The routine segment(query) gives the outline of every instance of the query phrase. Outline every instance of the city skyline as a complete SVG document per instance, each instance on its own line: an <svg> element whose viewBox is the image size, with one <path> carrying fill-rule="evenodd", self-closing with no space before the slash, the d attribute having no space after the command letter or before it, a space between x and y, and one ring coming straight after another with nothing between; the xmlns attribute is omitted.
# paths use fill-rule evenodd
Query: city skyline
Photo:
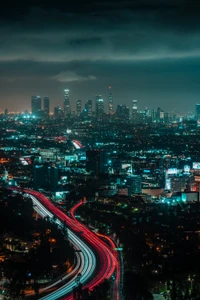
<svg viewBox="0 0 200 300"><path fill-rule="evenodd" d="M9 111L23 111L30 108L30 97L35 94L48 95L52 102L51 107L62 105L63 97L62 92L67 86L70 90L72 95L72 105L75 109L76 100L86 101L101 93L105 99L108 92L108 86L112 86L115 105L122 104L129 106L132 99L137 99L141 106L156 107L160 106L165 110L179 110L180 106L182 111L186 112L194 109L195 103L199 102L200 95L199 82L200 49L199 36L200 23L198 14L199 4L186 1L166 1L162 0L146 1L101 1L101 3L88 0L83 4L76 5L72 3L61 4L50 2L37 3L32 1L26 4L13 3L11 7L4 3L0 15L2 28L1 35L2 45L0 51L0 89L1 95L0 108L1 112L7 107Z"/></svg>
<svg viewBox="0 0 200 300"><path fill-rule="evenodd" d="M165 105L162 106L158 104L157 106L147 106L144 102L144 104L137 100L133 99L129 99L128 101L117 103L113 100L113 95L110 91L110 85L107 95L100 95L96 94L93 98L91 96L87 99L74 99L74 98L69 89L64 89L62 92L63 99L60 99L58 102L52 101L51 97L47 96L46 97L47 93L41 96L39 95L30 96L30 98L25 107L21 110L19 108L15 110L10 110L7 106L0 108L0 113L5 113L5 109L9 113L22 113L27 112L32 113L32 104L33 98L43 99L43 102L41 102L39 110L45 111L46 110L51 114L53 114L55 108L58 107L63 111L64 107L66 90L69 95L70 114L77 111L77 102L81 101L81 112L87 105L88 101L92 101L92 105L93 107L92 111L96 113L96 108L95 103L98 96L101 96L104 104L104 114L110 114L110 105L112 108L112 112L115 114L118 106L124 105L130 110L132 115L132 110L139 113L147 109L151 111L152 110L161 109L161 111L165 111L171 113L183 114L184 115L196 114L196 105L200 105L200 101L195 103L191 103L189 111L183 111L181 107L181 109L172 109L172 107L168 109L164 109ZM49 102L45 104L45 100ZM48 106L48 108L45 109L45 106ZM133 108L134 104L136 106ZM115 94L114 97L115 100Z"/></svg>

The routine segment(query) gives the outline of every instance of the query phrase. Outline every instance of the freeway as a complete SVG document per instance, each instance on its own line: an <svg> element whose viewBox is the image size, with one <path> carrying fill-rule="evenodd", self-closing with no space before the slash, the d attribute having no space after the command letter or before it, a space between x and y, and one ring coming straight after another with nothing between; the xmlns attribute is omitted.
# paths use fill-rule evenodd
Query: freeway
<svg viewBox="0 0 200 300"><path fill-rule="evenodd" d="M69 238L77 247L81 249L81 261L84 262L81 266L81 276L80 281L83 285L83 289L87 287L90 291L96 286L103 282L105 279L109 279L115 271L117 264L115 256L106 243L105 243L93 233L86 227L81 224L76 220L66 215L57 207L52 203L49 199L39 192L32 190L28 189L24 189L23 192L30 195L39 212L44 216L48 216L55 219L53 220L60 226L66 225L68 229L68 234ZM75 285L75 277L55 291L40 299L47 300L53 300L58 299L64 296L66 296L62 299L69 300L73 299L72 292ZM98 260L98 271L97 268L97 258Z"/></svg>
<svg viewBox="0 0 200 300"><path fill-rule="evenodd" d="M115 258L116 269L115 272L116 276L115 277L115 281L113 287L113 299L116 300L120 300L122 297L122 292L120 286L121 277L120 268L120 262L118 254L116 250L115 251L116 247L117 247L115 242L109 237L105 235L97 233L94 234L104 239L108 242L110 246L110 250ZM70 211L70 214L71 216L74 220L75 221L79 223L76 219L75 215L75 211L85 202L81 201L75 205ZM81 224L83 231L83 228L87 228L85 225Z"/></svg>
<svg viewBox="0 0 200 300"><path fill-rule="evenodd" d="M60 292L59 290L59 294L61 293L61 294L65 294L65 292L70 291L74 287L74 283L75 279L80 272L85 276L86 276L91 273L89 272L92 270L88 268L88 271L86 268L88 261L92 260L95 267L96 264L95 257L87 245L82 246L82 243L75 238L73 233L69 230L68 233L68 237L75 249L80 251L82 252L77 252L75 253L76 257L76 264L73 268L72 271L61 278L57 280L51 284L39 290L39 294L45 292L58 285L65 282L70 278L72 279L64 285L66 286L62 286L63 290L62 293ZM53 214L44 207L37 199L37 198L32 195L27 193L27 195L29 195L32 200L34 207L35 211L41 216L44 218L45 217L53 218ZM62 225L60 221L56 220L57 224L60 226ZM56 294L57 296L57 291L56 293L54 292L52 296ZM27 295L31 295L33 293L31 293ZM53 298L51 299L55 299L57 298ZM46 297L43 298L46 299Z"/></svg>

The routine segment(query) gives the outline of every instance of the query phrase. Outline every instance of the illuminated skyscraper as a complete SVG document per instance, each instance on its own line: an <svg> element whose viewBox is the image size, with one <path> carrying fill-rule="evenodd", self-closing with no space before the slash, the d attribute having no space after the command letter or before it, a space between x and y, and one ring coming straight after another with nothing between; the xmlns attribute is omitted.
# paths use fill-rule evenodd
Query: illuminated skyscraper
<svg viewBox="0 0 200 300"><path fill-rule="evenodd" d="M199 124L200 122L200 104L196 104L195 110L196 116L196 120Z"/></svg>
<svg viewBox="0 0 200 300"><path fill-rule="evenodd" d="M31 102L31 106L32 114L36 116L38 116L41 112L41 97L39 96L32 96Z"/></svg>
<svg viewBox="0 0 200 300"><path fill-rule="evenodd" d="M87 103L85 105L85 109L87 110L87 114L90 118L92 115L92 100L87 100Z"/></svg>
<svg viewBox="0 0 200 300"><path fill-rule="evenodd" d="M137 121L138 115L137 100L132 100L132 117L133 121Z"/></svg>
<svg viewBox="0 0 200 300"><path fill-rule="evenodd" d="M132 100L132 117L134 118L137 114L137 100Z"/></svg>
<svg viewBox="0 0 200 300"><path fill-rule="evenodd" d="M50 104L49 97L45 96L44 99L44 112L45 116L49 116L50 108Z"/></svg>
<svg viewBox="0 0 200 300"><path fill-rule="evenodd" d="M96 116L99 117L103 115L104 113L104 101L101 95L97 95L96 98Z"/></svg>
<svg viewBox="0 0 200 300"><path fill-rule="evenodd" d="M78 116L80 116L82 109L82 101L81 100L77 100L76 103L76 112Z"/></svg>
<svg viewBox="0 0 200 300"><path fill-rule="evenodd" d="M109 115L112 115L113 113L113 97L111 91L111 87L109 87L110 91L109 96L109 110L108 108Z"/></svg>
<svg viewBox="0 0 200 300"><path fill-rule="evenodd" d="M64 117L69 117L71 114L71 107L69 97L69 91L70 90L66 89L64 91L64 108L63 106L64 113Z"/></svg>

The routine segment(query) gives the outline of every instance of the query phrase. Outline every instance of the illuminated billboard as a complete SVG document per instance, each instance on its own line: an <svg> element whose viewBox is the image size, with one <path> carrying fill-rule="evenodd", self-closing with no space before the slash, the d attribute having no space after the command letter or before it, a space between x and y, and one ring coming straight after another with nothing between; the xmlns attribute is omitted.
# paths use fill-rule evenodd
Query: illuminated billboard
<svg viewBox="0 0 200 300"><path fill-rule="evenodd" d="M193 162L193 169L196 170L200 170L200 162Z"/></svg>
<svg viewBox="0 0 200 300"><path fill-rule="evenodd" d="M170 168L168 169L167 170L167 174L172 175L179 173L178 172L177 168Z"/></svg>

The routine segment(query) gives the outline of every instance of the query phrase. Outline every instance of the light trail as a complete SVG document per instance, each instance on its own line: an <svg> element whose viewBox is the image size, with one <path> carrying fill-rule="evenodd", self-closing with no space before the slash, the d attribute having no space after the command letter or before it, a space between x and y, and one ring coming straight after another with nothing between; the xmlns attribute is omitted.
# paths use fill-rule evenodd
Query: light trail
<svg viewBox="0 0 200 300"><path fill-rule="evenodd" d="M114 293L113 298L117 300L120 300L121 297L120 282L121 275L120 270L120 263L117 251L113 249L115 249L117 247L115 242L109 237L105 235L97 233L94 234L106 240L107 240L110 246L111 250L112 253L115 258L116 270L116 275L115 282L113 288ZM81 201L73 207L70 211L71 217L75 220L77 221L75 216L75 212L84 202ZM83 227L89 229L84 225L82 224Z"/></svg>
<svg viewBox="0 0 200 300"><path fill-rule="evenodd" d="M71 272L67 274L55 281L49 285L48 285L43 288L39 289L39 294L49 290L50 289L55 287L55 286L60 284L60 283L65 281L77 275L81 268L81 264L82 266L84 263L84 256L83 258L80 252L76 252L75 254L76 258L76 264L73 268ZM31 198L34 205L34 209L40 216L44 218L48 216L50 218L54 217L53 216L45 207L40 204L40 203L34 196L27 194ZM70 241L77 250L82 250L78 248L73 241L74 240L70 240ZM36 293L33 291L26 294L26 296L30 296ZM60 224L57 225L61 225L61 222Z"/></svg>
<svg viewBox="0 0 200 300"><path fill-rule="evenodd" d="M49 199L39 192L29 189L23 189L23 192L28 194L34 197L34 203L42 214L44 216L48 215L51 219L52 217L56 223L61 225L66 224L68 231L69 240L81 249L81 258L84 263L82 265L80 270L81 276L80 281L83 285L83 289L87 288L91 291L98 285L102 283L105 279L109 279L115 271L117 265L115 256L106 243L104 242L86 227L78 222L76 219L73 219L68 216L51 202ZM55 291L41 298L41 300L53 300L58 299L64 296L65 297L61 299L69 300L73 300L72 292L75 285L75 276L74 278ZM97 264L96 257L97 255L98 261L98 271L97 268ZM77 206L76 204L75 208L76 210ZM12 189L18 190L14 188Z"/></svg>
<svg viewBox="0 0 200 300"><path fill-rule="evenodd" d="M40 290L41 293L69 278L72 277L71 280L55 291L41 298L42 299L50 300L57 299L67 294L72 292L72 291L75 286L75 280L78 274L81 273L81 284L88 280L89 276L95 271L96 265L96 258L94 254L88 246L80 240L80 238L76 236L73 232L68 229L68 236L71 243L82 252L79 253L80 258L79 262L73 271L65 276L61 279L51 285ZM41 216L46 217L53 218L54 215L48 210L38 201L36 197L32 195L32 190L29 194L26 190L26 192L31 198L34 204L34 208ZM62 222L57 218L56 222L61 228Z"/></svg>

